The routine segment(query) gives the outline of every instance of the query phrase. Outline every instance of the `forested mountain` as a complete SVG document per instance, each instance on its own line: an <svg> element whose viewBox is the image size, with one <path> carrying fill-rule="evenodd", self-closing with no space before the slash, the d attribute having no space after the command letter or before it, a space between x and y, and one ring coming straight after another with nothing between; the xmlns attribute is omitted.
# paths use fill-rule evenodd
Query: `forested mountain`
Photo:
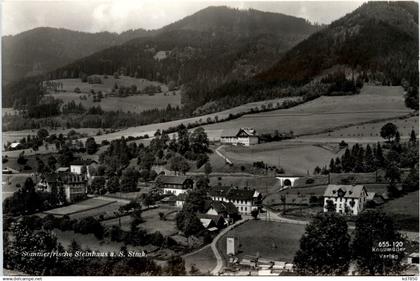
<svg viewBox="0 0 420 281"><path fill-rule="evenodd" d="M258 79L269 81L307 82L324 71L338 65L344 65L349 67L357 73L363 73L377 81L389 84L401 84L403 79L409 81L414 85L418 85L418 56L419 52L418 45L418 4L414 2L370 2L366 3L351 13L332 23L326 28L314 34L289 51L269 70L257 75Z"/></svg>
<svg viewBox="0 0 420 281"><path fill-rule="evenodd" d="M122 45L109 48L74 62L51 73L50 78L72 78L79 77L81 73L88 74L101 73L112 74L117 72L132 76L156 80L166 83L172 82L176 85L184 85L187 93L185 103L190 104L192 100L195 105L204 103L203 94L229 81L248 78L272 65L272 62L293 46L314 32L320 29L320 26L313 25L303 19L281 14L263 12L255 10L241 10L224 7L209 7L179 21L157 30L155 36L134 39Z"/></svg>
<svg viewBox="0 0 420 281"><path fill-rule="evenodd" d="M80 32L59 28L41 27L27 31L11 36L11 35L2 37L2 63L3 83L15 81L25 77L45 73L67 64L75 60L111 46L118 45L135 38L151 34L144 29L130 30L120 34L107 32L93 33Z"/></svg>

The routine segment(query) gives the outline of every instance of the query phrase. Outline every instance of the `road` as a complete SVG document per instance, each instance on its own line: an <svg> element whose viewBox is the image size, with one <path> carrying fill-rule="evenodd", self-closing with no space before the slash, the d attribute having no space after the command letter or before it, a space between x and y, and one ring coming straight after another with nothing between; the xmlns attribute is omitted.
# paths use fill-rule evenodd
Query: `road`
<svg viewBox="0 0 420 281"><path fill-rule="evenodd" d="M216 266L211 272L212 275L218 275L221 270L223 266L223 259L217 248L217 243L220 238L229 231L234 228L247 221L248 219L249 218L244 218L229 226L222 231L215 237L210 245L214 255L216 258L217 262Z"/></svg>

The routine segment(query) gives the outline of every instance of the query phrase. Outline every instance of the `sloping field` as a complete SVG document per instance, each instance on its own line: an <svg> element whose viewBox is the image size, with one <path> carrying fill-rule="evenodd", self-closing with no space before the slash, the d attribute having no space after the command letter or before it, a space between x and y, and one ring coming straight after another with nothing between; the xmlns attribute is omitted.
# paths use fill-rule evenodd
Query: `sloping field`
<svg viewBox="0 0 420 281"><path fill-rule="evenodd" d="M287 109L261 113L245 115L235 120L204 126L209 133L216 138L222 133L223 129L230 129L244 127L248 127L255 128L259 133L268 132L272 132L276 130L283 132L293 131L295 135L315 133L342 126L386 118L390 118L404 116L412 111L404 106L404 92L402 87L398 86L370 86L368 85L364 87L359 95L345 96L335 96L329 97L325 96L295 107Z"/></svg>
<svg viewBox="0 0 420 281"><path fill-rule="evenodd" d="M305 225L297 224L291 224L275 222L269 222L261 220L251 220L226 233L217 243L217 247L225 260L227 259L226 250L226 238L229 236L233 236L239 238L239 257L250 256L255 256L259 255L262 258L271 259L279 261L292 262L296 252L299 248L299 241L305 230Z"/></svg>
<svg viewBox="0 0 420 281"><path fill-rule="evenodd" d="M153 136L157 129L163 130L183 124L204 123L209 119L214 120L217 118L221 120L225 119L231 114L245 113L256 107L260 107L269 103L275 104L280 103L287 101L299 99L298 97L290 97L288 98L282 98L271 100L249 103L223 111L206 115L189 118L161 123L151 124L142 126L132 127L117 132L95 137L96 142L97 141L118 139L122 136L131 136L135 137L142 136L146 135ZM220 137L220 132L215 134L209 130L208 133L210 140L218 140ZM220 125L221 126L228 122L221 122Z"/></svg>
<svg viewBox="0 0 420 281"><path fill-rule="evenodd" d="M390 122L396 125L401 135L401 139L408 139L412 130L414 130L418 137L419 133L419 119L417 115L409 118L400 118L361 125L352 126L326 133L308 136L304 136L292 141L307 142L339 142L343 140L348 143L375 143L379 141L383 141L383 139L380 135L380 130L386 123Z"/></svg>
<svg viewBox="0 0 420 281"><path fill-rule="evenodd" d="M71 92L64 93L56 93L47 95L61 100L65 103L73 101L77 104L81 103L86 109L95 106L100 106L105 111L116 111L118 110L126 112L135 112L139 113L143 111L157 108L160 109L165 108L170 104L172 107L181 106L181 97L179 92L173 92L176 94L168 93L170 94L161 93L157 93L151 96L147 95L138 95L123 97L116 97L112 96L103 98L100 102L93 102L93 95L82 94ZM86 101L80 98L86 96Z"/></svg>
<svg viewBox="0 0 420 281"><path fill-rule="evenodd" d="M224 155L228 157L235 165L239 165L242 163L252 163L256 161L263 161L267 164L283 168L288 173L302 175L306 175L308 171L311 175L316 165L321 167L329 164L331 158L341 156L343 151L336 153L321 147L309 144L294 144L290 142L285 143L281 142L273 142L271 143L266 143L249 147L245 147L223 146L222 150Z"/></svg>
<svg viewBox="0 0 420 281"><path fill-rule="evenodd" d="M165 108L169 105L174 107L181 106L181 96L179 91L168 92L167 85L155 81L151 81L144 79L139 79L122 75L118 80L111 76L105 79L103 75L95 75L101 77L102 84L96 84L82 83L80 79L66 79L52 80L52 82L63 83L63 92L55 92L50 89L48 95L61 100L65 103L73 101L77 104L80 103L86 108L100 105L102 109L106 111L117 110L128 112L141 112L147 110L158 108L160 109ZM105 96L112 92L114 85L129 87L135 85L139 91L149 86L161 86L162 93L156 93L152 95L145 94L123 97ZM104 98L99 102L93 102L93 95L89 92L93 89L95 92L102 91ZM74 92L75 88L79 88L81 93Z"/></svg>

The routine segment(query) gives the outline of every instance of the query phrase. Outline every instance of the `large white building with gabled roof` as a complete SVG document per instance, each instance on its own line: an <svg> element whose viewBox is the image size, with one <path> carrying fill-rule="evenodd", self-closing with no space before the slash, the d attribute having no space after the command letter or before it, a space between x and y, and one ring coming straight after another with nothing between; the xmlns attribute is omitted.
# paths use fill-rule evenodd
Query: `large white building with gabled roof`
<svg viewBox="0 0 420 281"><path fill-rule="evenodd" d="M367 198L368 194L364 185L337 185L329 184L324 193L324 212L329 211L329 205L333 204L336 213L351 215L358 215L364 208Z"/></svg>
<svg viewBox="0 0 420 281"><path fill-rule="evenodd" d="M258 144L259 140L259 138L255 130L251 128L241 128L239 129L225 130L223 131L220 139L223 144L241 145L248 146L256 144Z"/></svg>

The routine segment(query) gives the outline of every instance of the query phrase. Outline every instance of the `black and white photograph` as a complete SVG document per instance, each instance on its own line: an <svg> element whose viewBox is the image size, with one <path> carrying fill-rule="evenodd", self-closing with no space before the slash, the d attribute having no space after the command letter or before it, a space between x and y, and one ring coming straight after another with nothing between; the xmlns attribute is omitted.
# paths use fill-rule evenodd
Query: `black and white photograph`
<svg viewBox="0 0 420 281"><path fill-rule="evenodd" d="M1 68L1 130L2 166L0 271L4 281L65 276L71 279L110 276L114 279L131 276L172 276L226 278L302 277L341 276L357 280L369 276L393 277L397 280L416 281L419 275L419 7L418 1L349 1L87 0L0 0Z"/></svg>

